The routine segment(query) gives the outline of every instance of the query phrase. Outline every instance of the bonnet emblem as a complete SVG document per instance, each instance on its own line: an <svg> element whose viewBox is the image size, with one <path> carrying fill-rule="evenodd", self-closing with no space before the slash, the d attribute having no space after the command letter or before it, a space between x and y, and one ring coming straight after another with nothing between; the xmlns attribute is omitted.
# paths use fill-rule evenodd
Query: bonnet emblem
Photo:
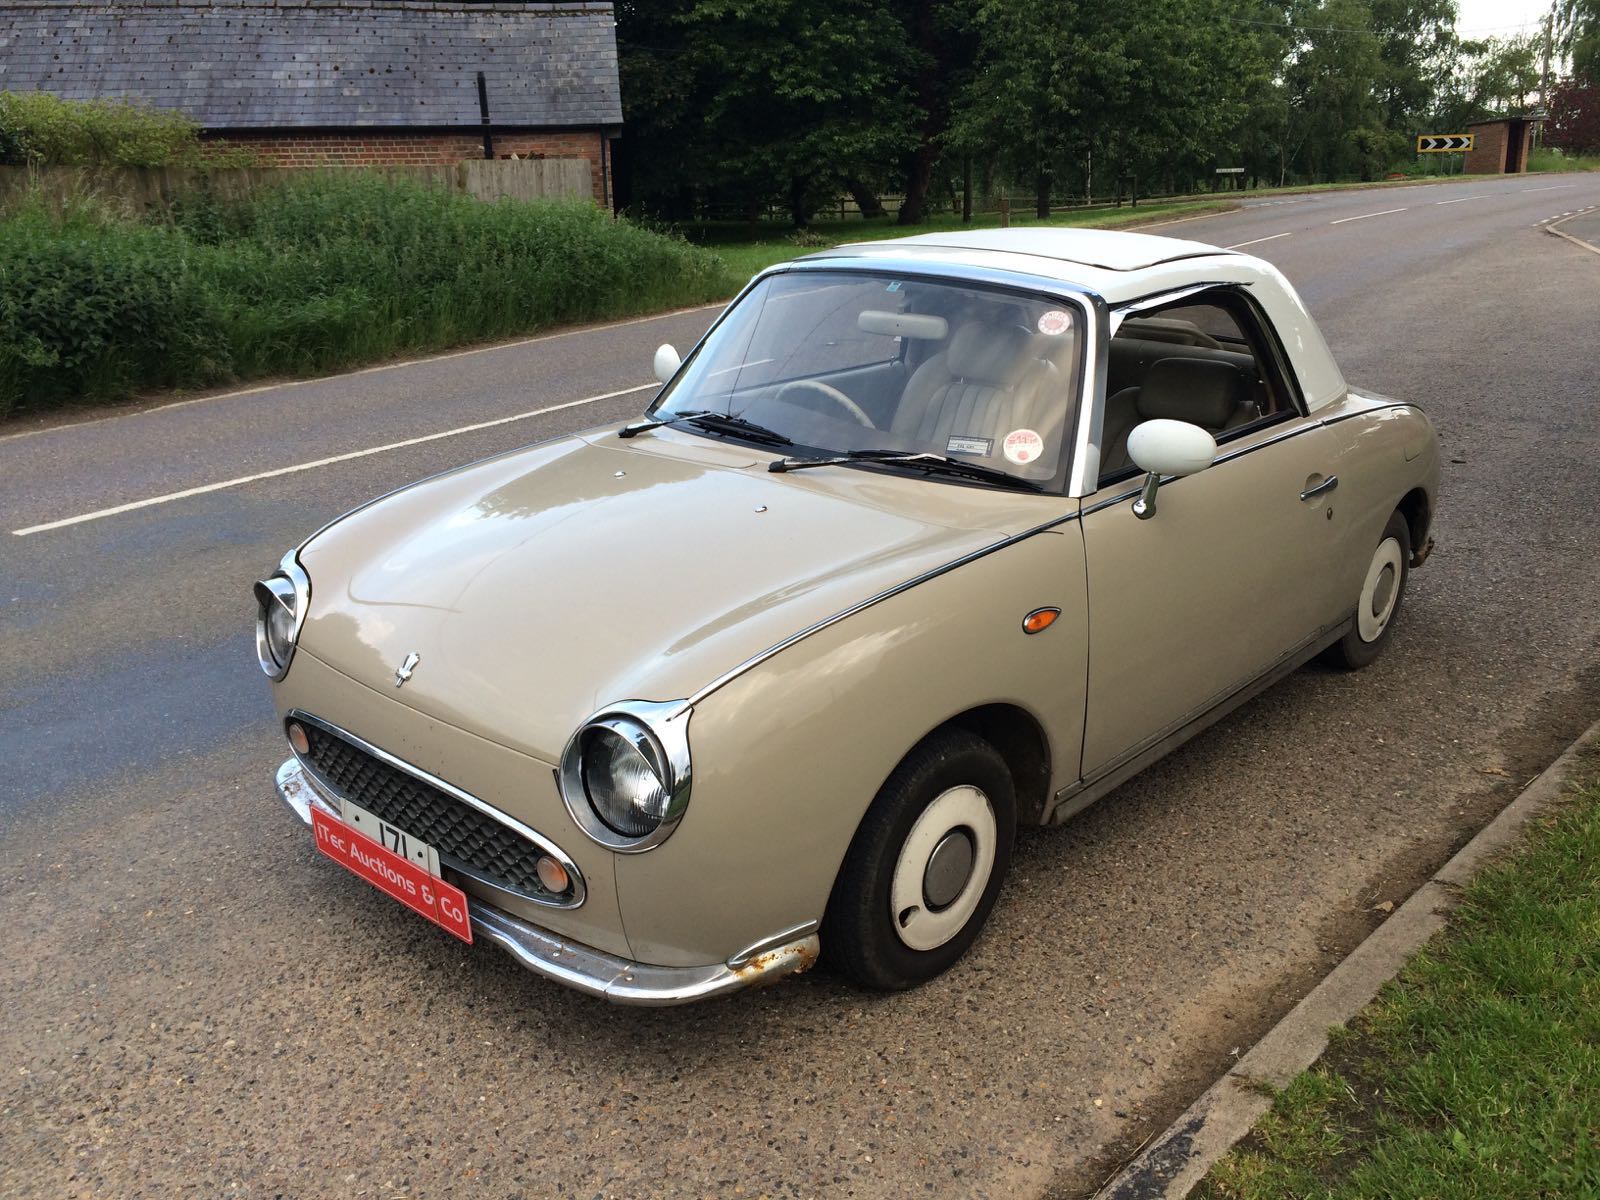
<svg viewBox="0 0 1600 1200"><path fill-rule="evenodd" d="M395 672L396 688L402 687L412 676L414 670L420 661L420 655L415 652L410 652L401 665Z"/></svg>

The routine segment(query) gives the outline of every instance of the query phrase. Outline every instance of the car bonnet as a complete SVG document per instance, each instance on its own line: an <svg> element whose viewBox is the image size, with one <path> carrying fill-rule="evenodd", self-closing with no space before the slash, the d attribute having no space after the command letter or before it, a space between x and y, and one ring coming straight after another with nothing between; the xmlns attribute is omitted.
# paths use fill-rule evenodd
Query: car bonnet
<svg viewBox="0 0 1600 1200"><path fill-rule="evenodd" d="M338 521L301 549L313 593L300 647L334 668L438 719L553 764L578 724L605 705L627 699L678 701L793 634L899 584L1005 539L992 522L953 525L951 494L971 500L984 492L839 468L836 483L767 474L749 455L673 456L569 438L517 452L419 484ZM933 517L884 501L882 493L909 486L938 497ZM1026 528L1039 509L998 493L995 502L1015 527Z"/></svg>

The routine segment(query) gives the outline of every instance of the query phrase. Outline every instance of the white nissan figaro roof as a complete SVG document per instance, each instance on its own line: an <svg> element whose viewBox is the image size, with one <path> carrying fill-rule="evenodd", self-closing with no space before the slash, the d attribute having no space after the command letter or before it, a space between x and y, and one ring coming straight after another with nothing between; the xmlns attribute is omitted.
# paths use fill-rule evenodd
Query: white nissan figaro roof
<svg viewBox="0 0 1600 1200"><path fill-rule="evenodd" d="M1274 266L1260 259L1200 242L1133 232L1037 227L1032 228L965 230L848 244L807 257L806 262L833 259L889 259L914 260L1003 271L1073 284L1100 296L1112 309L1169 291L1211 283L1234 284L1248 288L1275 327L1290 358L1309 408L1314 411L1342 398L1349 388L1321 333L1293 287Z"/></svg>

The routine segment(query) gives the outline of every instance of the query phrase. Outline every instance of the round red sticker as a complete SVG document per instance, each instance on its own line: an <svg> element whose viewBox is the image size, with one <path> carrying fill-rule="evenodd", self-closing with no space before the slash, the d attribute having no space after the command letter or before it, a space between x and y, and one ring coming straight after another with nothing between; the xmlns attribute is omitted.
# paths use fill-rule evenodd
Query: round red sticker
<svg viewBox="0 0 1600 1200"><path fill-rule="evenodd" d="M1055 336L1065 333L1071 326L1071 317L1067 312L1060 310L1050 310L1041 315L1037 322L1038 331L1042 334Z"/></svg>
<svg viewBox="0 0 1600 1200"><path fill-rule="evenodd" d="M1003 445L1003 452L1006 459L1015 464L1024 465L1038 459L1043 451L1043 440L1037 432L1029 429L1018 429L1006 435Z"/></svg>

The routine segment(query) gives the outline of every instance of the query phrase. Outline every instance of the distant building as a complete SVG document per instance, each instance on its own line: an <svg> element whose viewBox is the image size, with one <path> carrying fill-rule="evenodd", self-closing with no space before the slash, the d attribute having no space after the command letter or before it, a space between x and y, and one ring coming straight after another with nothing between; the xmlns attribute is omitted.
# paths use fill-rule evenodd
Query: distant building
<svg viewBox="0 0 1600 1200"><path fill-rule="evenodd" d="M1516 117L1469 123L1468 129L1474 136L1473 149L1467 152L1464 169L1465 173L1480 174L1522 173L1526 171L1536 126L1541 117Z"/></svg>
<svg viewBox="0 0 1600 1200"><path fill-rule="evenodd" d="M124 98L183 112L203 126L205 136L256 149L264 166L448 164L485 156L476 74L484 72L494 156L584 158L590 163L594 197L610 202L609 140L620 132L621 109L612 3L449 3L426 0L220 0L207 4L65 0L0 0L0 91L46 91L68 99Z"/></svg>

